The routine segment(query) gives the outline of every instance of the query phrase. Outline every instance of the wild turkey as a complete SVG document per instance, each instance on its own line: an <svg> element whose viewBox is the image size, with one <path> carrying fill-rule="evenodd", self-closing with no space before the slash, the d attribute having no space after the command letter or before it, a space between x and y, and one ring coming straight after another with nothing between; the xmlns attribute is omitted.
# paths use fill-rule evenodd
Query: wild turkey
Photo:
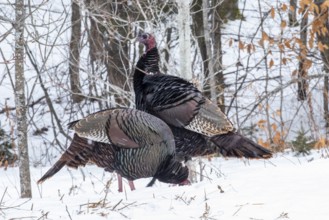
<svg viewBox="0 0 329 220"><path fill-rule="evenodd" d="M74 138L70 146L55 164L37 183L41 183L55 174L65 165L72 167L84 166L89 160L93 161L99 166L110 172L116 172L131 181L139 178L152 177L166 183L183 184L187 184L188 169L181 164L175 157L175 147L174 138L170 129L163 121L147 113L134 109L115 108L97 112L77 121L71 122L68 127L75 131Z"/></svg>
<svg viewBox="0 0 329 220"><path fill-rule="evenodd" d="M145 45L146 50L137 63L134 74L133 80L135 95L136 108L140 110L145 111L160 118L168 124L171 128L175 137L176 143L176 154L181 155L192 156L203 155L217 150L225 156L230 157L263 158L269 158L272 156L271 151L257 144L245 137L235 132L233 126L226 116L219 108L206 98L202 94L194 85L181 78L174 76L161 74L158 67L159 57L155 39L151 34L145 33L140 33L138 37L139 42ZM192 140L188 141L190 137Z"/></svg>

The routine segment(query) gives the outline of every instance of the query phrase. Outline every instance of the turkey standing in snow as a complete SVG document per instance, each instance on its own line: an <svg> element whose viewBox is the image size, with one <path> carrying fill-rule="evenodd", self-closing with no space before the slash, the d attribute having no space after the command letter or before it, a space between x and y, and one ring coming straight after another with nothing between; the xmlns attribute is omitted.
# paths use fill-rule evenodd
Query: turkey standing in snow
<svg viewBox="0 0 329 220"><path fill-rule="evenodd" d="M175 147L174 138L170 129L163 121L147 113L135 109L113 108L92 114L80 120L69 123L69 128L75 130L75 135L72 143L67 150L55 164L37 183L41 183L55 174L65 165L76 168L81 165L85 165L89 159L107 171L116 172L130 181L141 178L149 177L153 177L165 183L187 184L188 169L175 159Z"/></svg>
<svg viewBox="0 0 329 220"><path fill-rule="evenodd" d="M160 118L168 124L171 128L175 137L176 145L176 153L188 156L198 156L213 152L219 151L223 156L234 157L259 158L269 158L272 156L271 151L255 143L249 139L235 132L233 126L226 116L219 108L206 98L202 94L194 85L181 78L170 75L165 75L160 73L158 64L159 60L159 54L156 45L155 38L150 34L144 33L140 33L138 37L139 42L145 45L146 51L139 60L136 66L133 79L135 95L136 108L147 112Z"/></svg>

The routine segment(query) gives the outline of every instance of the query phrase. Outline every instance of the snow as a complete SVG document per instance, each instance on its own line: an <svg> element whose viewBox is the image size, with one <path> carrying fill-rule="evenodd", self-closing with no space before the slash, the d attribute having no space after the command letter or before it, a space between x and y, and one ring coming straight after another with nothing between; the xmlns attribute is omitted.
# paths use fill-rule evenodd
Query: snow
<svg viewBox="0 0 329 220"><path fill-rule="evenodd" d="M17 168L0 169L0 219L132 219L137 220L160 219L232 219L237 220L254 219L294 219L299 220L308 219L327 220L329 213L329 190L328 186L329 178L329 165L328 152L323 150L319 152L313 151L310 156L297 157L290 153L279 154L268 160L250 160L214 158L210 161L202 159L205 165L204 180L188 186L174 186L158 182L151 188L144 187L150 179L143 179L135 181L137 190L130 191L128 184L124 183L125 189L123 193L117 192L117 183L115 175L108 173L93 165L89 165L79 171L65 168L50 179L38 186L36 182L47 169L32 168L33 199L29 200L19 198L19 181Z"/></svg>

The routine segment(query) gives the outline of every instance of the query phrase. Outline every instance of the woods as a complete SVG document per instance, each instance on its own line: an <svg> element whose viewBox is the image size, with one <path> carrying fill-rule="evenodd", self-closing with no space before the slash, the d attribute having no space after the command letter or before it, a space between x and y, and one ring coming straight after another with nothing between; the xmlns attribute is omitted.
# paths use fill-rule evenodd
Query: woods
<svg viewBox="0 0 329 220"><path fill-rule="evenodd" d="M29 166L40 166L50 164L58 154L67 148L72 135L66 127L67 123L93 112L111 107L134 107L134 95L132 85L132 74L136 63L143 52L135 40L139 29L156 35L161 58L160 68L163 73L180 76L191 81L226 113L239 131L260 144L276 152L281 152L287 149L297 150L295 144L302 139L316 149L327 147L328 141L329 118L328 95L329 88L328 75L329 70L328 1L293 0L289 1L255 1L247 4L247 0L233 1L221 1L193 0L188 4L184 1L159 1L155 0L141 1L98 1L81 0L72 2L54 1L1 3L0 18L0 85L1 89L0 110L0 125L6 135L10 137L14 152L18 154L18 164L21 168L21 189L22 197L31 197ZM0 157L1 165L7 164Z"/></svg>

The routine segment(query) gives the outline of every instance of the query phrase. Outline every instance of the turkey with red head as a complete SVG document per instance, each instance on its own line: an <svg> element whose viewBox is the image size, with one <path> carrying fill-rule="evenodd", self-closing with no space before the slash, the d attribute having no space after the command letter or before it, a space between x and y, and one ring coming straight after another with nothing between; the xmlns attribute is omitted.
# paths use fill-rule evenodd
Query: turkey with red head
<svg viewBox="0 0 329 220"><path fill-rule="evenodd" d="M74 137L70 146L55 164L37 183L41 183L55 174L65 165L72 167L84 166L89 160L93 161L99 166L110 172L116 172L130 181L141 178L152 177L166 183L183 184L187 184L188 170L175 156L175 146L173 134L167 124L161 120L147 113L135 109L113 108L91 114L84 118L70 123L69 128L75 131Z"/></svg>
<svg viewBox="0 0 329 220"><path fill-rule="evenodd" d="M271 151L261 146L247 138L235 132L232 124L221 110L201 93L193 84L179 77L160 73L159 68L159 55L154 36L147 33L139 33L138 38L139 42L145 45L145 52L141 57L138 62L135 69L133 80L135 95L136 108L143 111L147 112L160 118L170 126L175 137L176 145L176 153L187 156L194 156L203 155L207 153L219 151L223 156L232 157L261 158L270 158L272 155Z"/></svg>

